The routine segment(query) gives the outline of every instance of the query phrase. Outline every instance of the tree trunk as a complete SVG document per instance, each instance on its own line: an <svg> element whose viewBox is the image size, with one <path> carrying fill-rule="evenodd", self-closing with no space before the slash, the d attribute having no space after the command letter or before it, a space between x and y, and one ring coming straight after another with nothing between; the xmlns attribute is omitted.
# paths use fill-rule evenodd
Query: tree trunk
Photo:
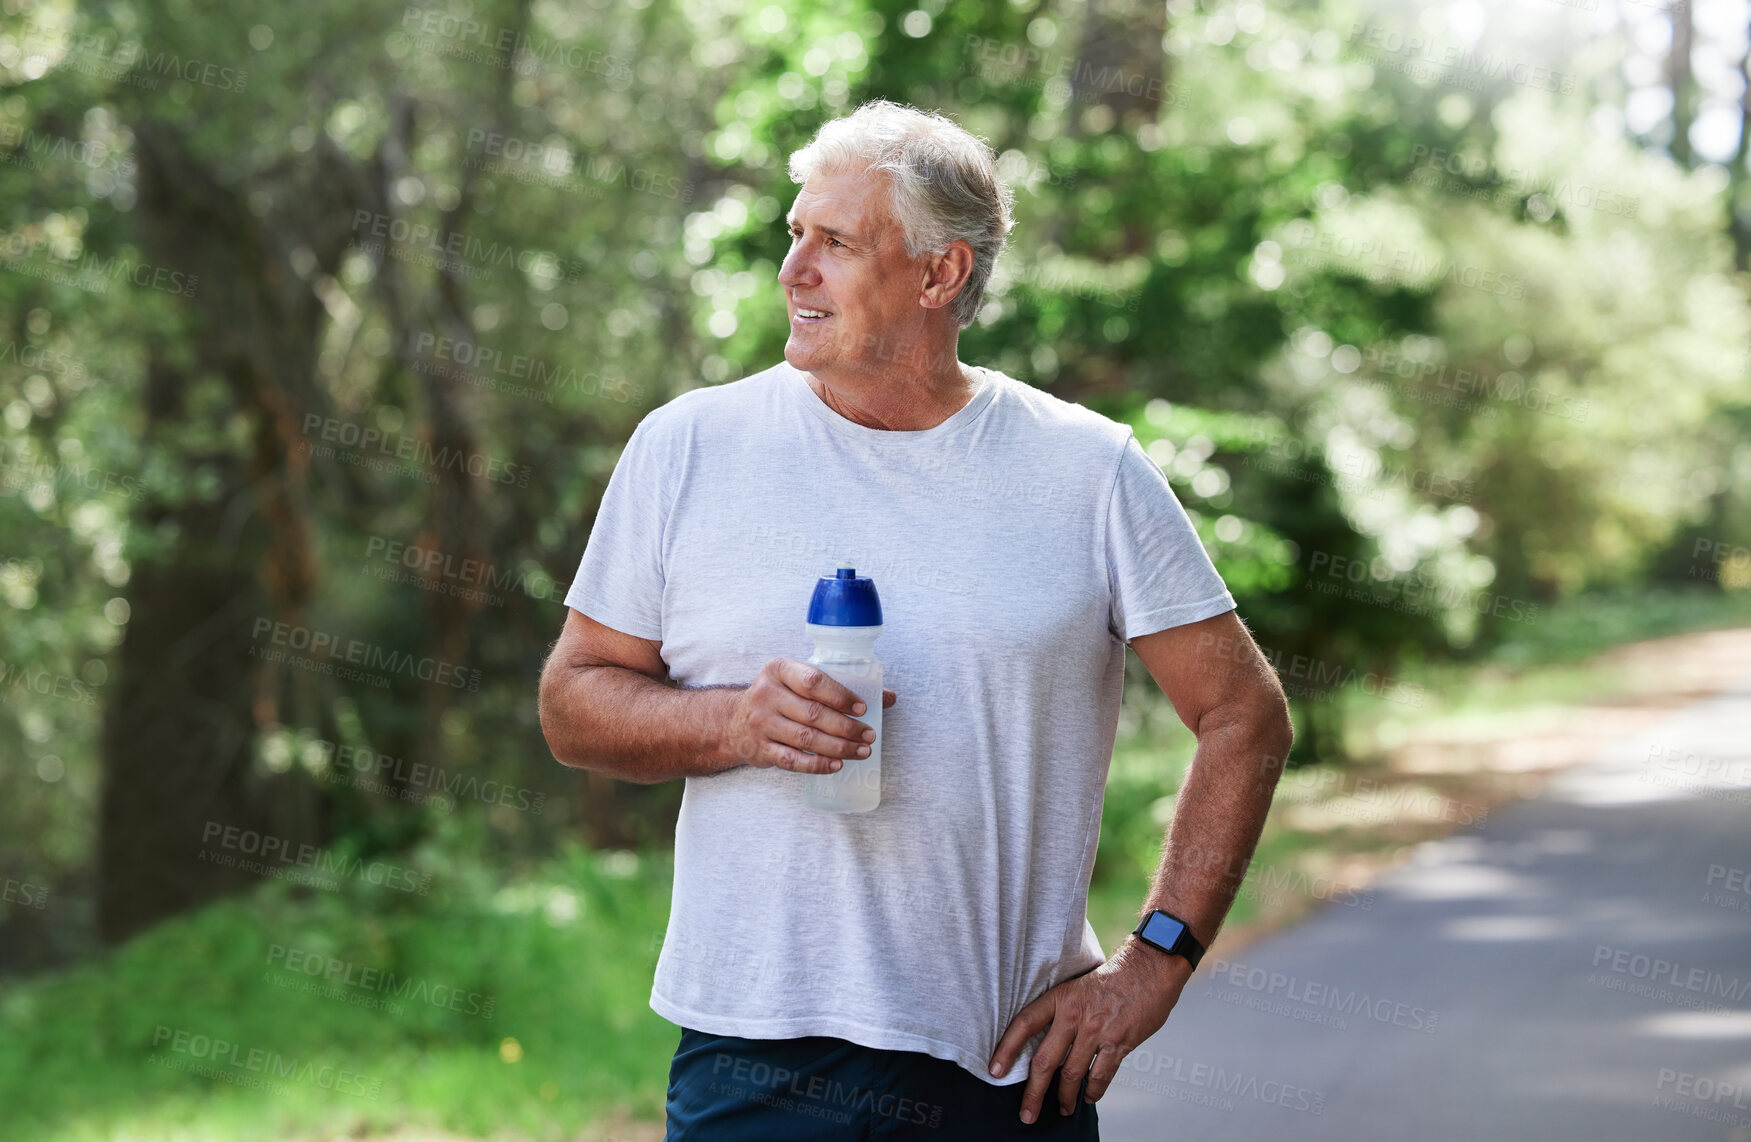
<svg viewBox="0 0 1751 1142"><path fill-rule="evenodd" d="M1079 120L1086 109L1103 106L1111 110L1114 123L1132 132L1143 123L1157 121L1164 106L1171 104L1163 40L1166 30L1166 6L1160 2L1133 5L1121 16L1110 13L1105 5L1086 5L1082 34L1070 79L1073 115ZM1081 133L1079 122L1072 122L1072 133Z"/></svg>
<svg viewBox="0 0 1751 1142"><path fill-rule="evenodd" d="M113 945L158 921L259 879L228 865L269 837L289 847L321 843L321 797L301 773L259 774L252 763L257 729L278 722L279 667L261 657L274 645L260 636L262 622L302 620L316 576L303 487L303 465L296 448L324 312L320 302L289 268L274 233L297 233L329 270L337 264L345 238L256 218L243 204L252 188L223 185L172 129L149 119L136 123L139 237L155 263L176 268L197 282L182 328L152 353L145 394L146 438L197 487L196 476L218 485L210 498L190 490L144 504L135 528L144 536L175 528L163 555L137 554L126 594L131 612L103 725L97 920L100 938ZM246 448L191 445L190 437L226 442L228 420L241 412L250 428ZM191 387L217 378L229 400L189 400ZM312 216L347 215L310 194L295 198ZM187 345L186 360L169 347Z"/></svg>
<svg viewBox="0 0 1751 1142"><path fill-rule="evenodd" d="M1677 2L1669 8L1672 27L1672 39L1666 67L1666 78L1673 97L1671 153L1677 164L1689 168L1694 160L1689 133L1695 117L1695 83L1692 65L1693 19L1690 2Z"/></svg>
<svg viewBox="0 0 1751 1142"><path fill-rule="evenodd" d="M249 670L253 620L266 609L254 572L261 547L260 528L238 522L237 504L250 495L246 475L234 458L182 454L188 466L219 475L223 493L211 501L192 496L175 505L147 504L136 527L174 526L180 536L164 560L136 558L126 593L131 612L105 709L100 741L103 779L98 822L97 915L99 939L112 946L163 919L249 884L252 875L217 862L243 853L224 844L227 827L307 840L286 812L296 803L283 795L284 777L264 782L251 775L253 679ZM188 375L160 355L149 364L147 388L147 435L153 439L180 424Z"/></svg>
<svg viewBox="0 0 1751 1142"><path fill-rule="evenodd" d="M1734 245L1736 268L1742 272L1751 269L1751 180L1748 176L1747 161L1751 156L1751 45L1739 61L1739 70L1744 83L1740 100L1741 126L1736 152L1730 166L1730 187L1728 197L1730 216L1729 228Z"/></svg>

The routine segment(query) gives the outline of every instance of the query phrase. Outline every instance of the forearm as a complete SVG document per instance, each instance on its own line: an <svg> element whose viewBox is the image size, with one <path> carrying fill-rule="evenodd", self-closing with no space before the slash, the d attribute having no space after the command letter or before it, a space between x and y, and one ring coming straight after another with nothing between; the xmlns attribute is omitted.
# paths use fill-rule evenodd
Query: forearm
<svg viewBox="0 0 1751 1142"><path fill-rule="evenodd" d="M544 676L540 692L540 721L555 758L567 766L596 771L621 780L646 784L687 777L710 775L739 764L726 745L729 704L737 688L677 689L626 667L600 666L561 667Z"/></svg>
<svg viewBox="0 0 1751 1142"><path fill-rule="evenodd" d="M1207 947L1227 914L1244 879L1262 829L1291 739L1286 713L1269 709L1238 712L1199 732L1195 757L1180 791L1159 864L1143 912L1159 908L1183 920Z"/></svg>

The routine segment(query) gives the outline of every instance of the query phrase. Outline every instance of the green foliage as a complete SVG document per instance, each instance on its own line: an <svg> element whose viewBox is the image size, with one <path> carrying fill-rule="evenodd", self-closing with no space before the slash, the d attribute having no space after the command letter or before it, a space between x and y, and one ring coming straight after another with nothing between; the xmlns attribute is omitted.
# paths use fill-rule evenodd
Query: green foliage
<svg viewBox="0 0 1751 1142"><path fill-rule="evenodd" d="M1552 610L1541 624L1511 632L1483 657L1486 662L1511 670L1573 661L1618 645L1659 637L1724 628L1751 622L1751 595L1737 593L1722 597L1712 592L1695 590L1646 589L1628 593L1581 595Z"/></svg>
<svg viewBox="0 0 1751 1142"><path fill-rule="evenodd" d="M509 875L479 859L479 837L448 829L412 854L413 866L433 874L434 893L422 896L347 882L336 892L296 890L279 883L161 925L107 958L0 992L0 1092L9 1110L0 1137L62 1142L130 1137L224 1139L418 1125L485 1136L507 1129L533 1135L556 1123L572 1131L621 1107L647 1119L662 1114L662 1068L651 1064L673 1050L672 1028L647 1008L649 978L663 929L671 871L664 858L581 851L576 845L524 873ZM196 1077L174 1067L205 1061L222 1077ZM239 1045L235 1053L195 1044L194 1035ZM261 1078L285 1089L269 1093L246 1085ZM279 1057L252 1067L255 1050ZM339 1080L322 1067L360 1076Z"/></svg>

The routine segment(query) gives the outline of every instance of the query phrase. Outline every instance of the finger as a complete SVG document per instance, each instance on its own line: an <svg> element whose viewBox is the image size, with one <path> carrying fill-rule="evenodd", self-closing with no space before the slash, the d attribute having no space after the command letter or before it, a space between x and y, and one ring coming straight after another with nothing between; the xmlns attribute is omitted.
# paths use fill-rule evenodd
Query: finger
<svg viewBox="0 0 1751 1142"><path fill-rule="evenodd" d="M1115 1080L1124 1058L1129 1052L1121 1046L1101 1046L1090 1069L1084 1092L1084 1100L1090 1103L1098 1101L1106 1092L1111 1082Z"/></svg>
<svg viewBox="0 0 1751 1142"><path fill-rule="evenodd" d="M1020 1011L1001 1037L992 1057L990 1069L993 1077L1002 1077L1028 1040L1050 1025L1055 1007L1055 996L1049 990Z"/></svg>
<svg viewBox="0 0 1751 1142"><path fill-rule="evenodd" d="M869 756L870 746L861 742L852 742L827 733L812 726L794 721L775 712L763 726L770 741L810 754L831 758L860 758Z"/></svg>
<svg viewBox="0 0 1751 1142"><path fill-rule="evenodd" d="M883 689L883 705L884 709L893 706L897 699L895 691L888 689Z"/></svg>
<svg viewBox="0 0 1751 1142"><path fill-rule="evenodd" d="M773 741L768 741L761 747L761 759L766 765L796 772L818 774L836 773L844 765L839 759L804 751Z"/></svg>
<svg viewBox="0 0 1751 1142"><path fill-rule="evenodd" d="M1021 1120L1029 1125L1038 1119L1049 1087L1060 1065L1068 1053L1072 1044L1074 1032L1066 1023L1055 1022L1052 1028L1036 1050L1030 1063L1029 1076L1025 1086L1020 1113Z"/></svg>
<svg viewBox="0 0 1751 1142"><path fill-rule="evenodd" d="M791 659L781 660L780 679L788 689L803 697L816 699L841 712L855 716L863 713L863 702L856 694L817 666Z"/></svg>
<svg viewBox="0 0 1751 1142"><path fill-rule="evenodd" d="M1059 1114L1068 1115L1075 1111L1083 1080L1090 1070L1095 1054L1094 1047L1086 1045L1088 1041L1087 1036L1078 1036L1059 1070L1058 1095Z"/></svg>
<svg viewBox="0 0 1751 1142"><path fill-rule="evenodd" d="M833 738L836 743L844 742L845 748L838 751L838 756L852 756L851 747L872 742L876 736L874 730L865 723L836 712L817 700L801 698L787 691L775 704L776 711L794 723L812 727ZM806 744L801 747L816 752L829 752Z"/></svg>

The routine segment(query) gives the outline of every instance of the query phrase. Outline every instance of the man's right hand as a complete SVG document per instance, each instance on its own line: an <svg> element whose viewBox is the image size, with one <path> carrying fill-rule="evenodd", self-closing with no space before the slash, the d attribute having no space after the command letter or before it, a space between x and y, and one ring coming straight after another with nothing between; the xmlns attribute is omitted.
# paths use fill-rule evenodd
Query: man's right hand
<svg viewBox="0 0 1751 1142"><path fill-rule="evenodd" d="M735 692L724 730L725 750L736 760L760 768L775 767L798 772L821 774L839 771L842 758L866 757L875 732L855 716L865 712L863 700L820 668L791 658L775 658L768 662L748 688ZM894 705L894 691L883 690L883 708Z"/></svg>

